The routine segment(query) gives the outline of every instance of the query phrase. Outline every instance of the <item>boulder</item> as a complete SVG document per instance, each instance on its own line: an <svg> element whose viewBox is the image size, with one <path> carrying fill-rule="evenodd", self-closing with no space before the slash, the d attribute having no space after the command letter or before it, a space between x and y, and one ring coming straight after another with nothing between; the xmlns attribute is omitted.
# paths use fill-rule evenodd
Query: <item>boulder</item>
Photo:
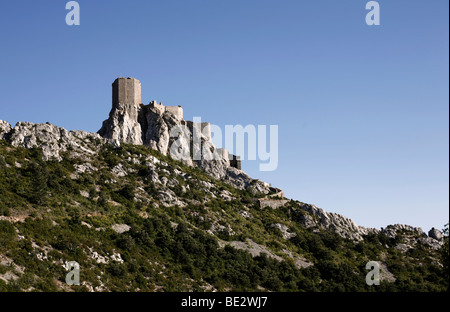
<svg viewBox="0 0 450 312"><path fill-rule="evenodd" d="M289 227L286 226L286 225L278 223L277 223L270 225L273 227L279 229L282 235L283 239L288 240L291 238L296 236L296 234L294 233L289 232Z"/></svg>
<svg viewBox="0 0 450 312"><path fill-rule="evenodd" d="M127 232L130 230L130 226L129 226L126 224L114 224L114 225L110 227L117 233L120 234Z"/></svg>
<svg viewBox="0 0 450 312"><path fill-rule="evenodd" d="M428 233L428 236L436 240L441 241L442 241L444 237L441 231L438 230L433 227Z"/></svg>

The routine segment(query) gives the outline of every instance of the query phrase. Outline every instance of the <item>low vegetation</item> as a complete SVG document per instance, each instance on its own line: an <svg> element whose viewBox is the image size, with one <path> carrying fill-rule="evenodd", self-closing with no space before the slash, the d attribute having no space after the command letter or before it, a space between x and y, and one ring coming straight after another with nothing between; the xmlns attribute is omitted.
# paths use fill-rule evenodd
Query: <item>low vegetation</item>
<svg viewBox="0 0 450 312"><path fill-rule="evenodd" d="M260 209L254 195L213 179L202 171L173 160L143 146L124 145L117 149L106 145L88 162L96 169L78 173L76 167L86 163L86 159L70 157L68 150L61 161L43 161L40 149L16 148L0 140L0 291L282 291L444 291L448 289L448 240L441 250L435 251L423 246L404 252L393 248L402 238L391 239L382 234L367 236L361 243L343 239L333 231L314 228L307 229L298 222L299 217L294 201L278 209ZM151 181L151 171L144 160L150 156L156 157L163 164L165 173L160 175L179 182L167 187L188 203L185 207L161 205L160 187ZM369 286L365 284L366 264L370 260L382 261L396 280L383 280L379 286ZM79 262L81 286L69 286L64 282L67 272L63 265L68 261ZM252 242L264 247L267 252L252 256L249 251L232 247L232 242ZM274 224L284 224L293 235L287 240ZM124 176L114 175L112 169L120 165L128 173ZM130 230L119 233L111 226L126 223ZM204 181L214 186L206 193L201 186ZM226 191L232 198L226 201L217 195ZM306 267L297 264L296 259L302 259L311 265ZM183 179L177 172L183 172Z"/></svg>

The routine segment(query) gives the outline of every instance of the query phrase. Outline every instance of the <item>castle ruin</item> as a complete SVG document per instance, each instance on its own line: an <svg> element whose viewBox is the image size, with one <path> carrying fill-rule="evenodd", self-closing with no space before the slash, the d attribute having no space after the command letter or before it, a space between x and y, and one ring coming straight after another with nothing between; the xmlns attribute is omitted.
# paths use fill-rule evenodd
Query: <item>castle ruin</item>
<svg viewBox="0 0 450 312"><path fill-rule="evenodd" d="M130 78L118 77L111 86L113 90L112 95L113 107L118 105L119 103L123 104L127 104L137 106L144 106L141 101L141 85L140 81L134 78ZM153 108L160 113L168 112L172 114L179 120L183 120L183 110L181 106L165 106L161 104L157 104L157 101L151 101L148 106Z"/></svg>
<svg viewBox="0 0 450 312"><path fill-rule="evenodd" d="M162 113L167 112L171 113L172 114L179 120L183 120L183 110L181 106L166 106L162 105L162 103L159 104L155 101L153 101L149 103L149 106L155 109L162 114Z"/></svg>
<svg viewBox="0 0 450 312"><path fill-rule="evenodd" d="M130 108L129 112L133 115L133 119L140 120L138 119L145 120L145 118L138 117L144 112L149 109L159 114L169 113L175 117L175 119L186 125L191 129L193 129L194 123L191 121L184 121L183 116L183 110L181 106L166 106L161 103L158 104L156 101L152 101L147 105L142 104L141 97L141 84L139 80L129 77L128 78L120 77L112 83L112 100L113 108L124 105ZM222 158L228 160L230 166L241 170L241 162L240 157L229 153L225 148L217 149ZM211 141L211 128L210 123L202 122L199 127L200 128L205 140ZM145 143L145 139L135 138L134 142ZM98 132L104 136L108 131L103 128ZM141 127L138 123L135 128L141 132ZM128 137L134 137L133 134L128 134ZM129 131L133 133L137 131Z"/></svg>
<svg viewBox="0 0 450 312"><path fill-rule="evenodd" d="M141 84L139 80L132 78L128 78L118 77L112 85L112 97L113 107L117 106L120 103L125 104L129 104L137 106L141 105Z"/></svg>

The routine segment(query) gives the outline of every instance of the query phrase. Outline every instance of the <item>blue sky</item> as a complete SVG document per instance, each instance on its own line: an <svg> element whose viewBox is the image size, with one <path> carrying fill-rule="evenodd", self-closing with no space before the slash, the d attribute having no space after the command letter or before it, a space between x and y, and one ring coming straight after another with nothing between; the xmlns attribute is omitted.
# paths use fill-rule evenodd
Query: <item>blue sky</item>
<svg viewBox="0 0 450 312"><path fill-rule="evenodd" d="M449 118L449 82L448 1L381 0L381 25L368 27L365 22L365 0L278 1L272 0L176 0L153 1L121 0L80 0L81 25L69 27L65 23L65 0L18 1L1 2L0 19L0 118L14 124L18 121L49 122L73 130L97 131L111 109L111 84L117 76L134 77L141 81L143 103L154 99L167 105L183 105L185 119L190 120L195 116L220 126L228 124L279 125L279 166L275 172L259 172L257 162L244 161L243 168L250 174L285 190L287 196L345 215L361 226L381 227L395 223L410 224L428 230L432 227L442 228L449 218Z"/></svg>

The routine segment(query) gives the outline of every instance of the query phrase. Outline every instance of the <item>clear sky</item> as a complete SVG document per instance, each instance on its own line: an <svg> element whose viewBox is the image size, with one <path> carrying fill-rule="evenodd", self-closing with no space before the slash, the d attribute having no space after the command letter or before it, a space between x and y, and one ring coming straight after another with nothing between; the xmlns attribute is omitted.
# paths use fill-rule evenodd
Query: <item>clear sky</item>
<svg viewBox="0 0 450 312"><path fill-rule="evenodd" d="M97 131L111 109L111 84L117 76L134 77L141 81L143 103L156 100L166 105L182 105L186 121L198 115L204 120L222 126L228 124L279 125L279 166L275 172L259 172L257 162L244 161L242 168L251 175L283 189L288 197L314 204L328 211L343 214L362 226L379 227L399 223L422 227L426 232L433 226L441 229L449 219L449 1L380 0L381 25L368 27L365 22L366 0L161 0L157 1L117 0L80 0L81 26L66 26L65 0L30 1L1 1L0 8L0 118L14 125L17 121L48 122L73 130Z"/></svg>

